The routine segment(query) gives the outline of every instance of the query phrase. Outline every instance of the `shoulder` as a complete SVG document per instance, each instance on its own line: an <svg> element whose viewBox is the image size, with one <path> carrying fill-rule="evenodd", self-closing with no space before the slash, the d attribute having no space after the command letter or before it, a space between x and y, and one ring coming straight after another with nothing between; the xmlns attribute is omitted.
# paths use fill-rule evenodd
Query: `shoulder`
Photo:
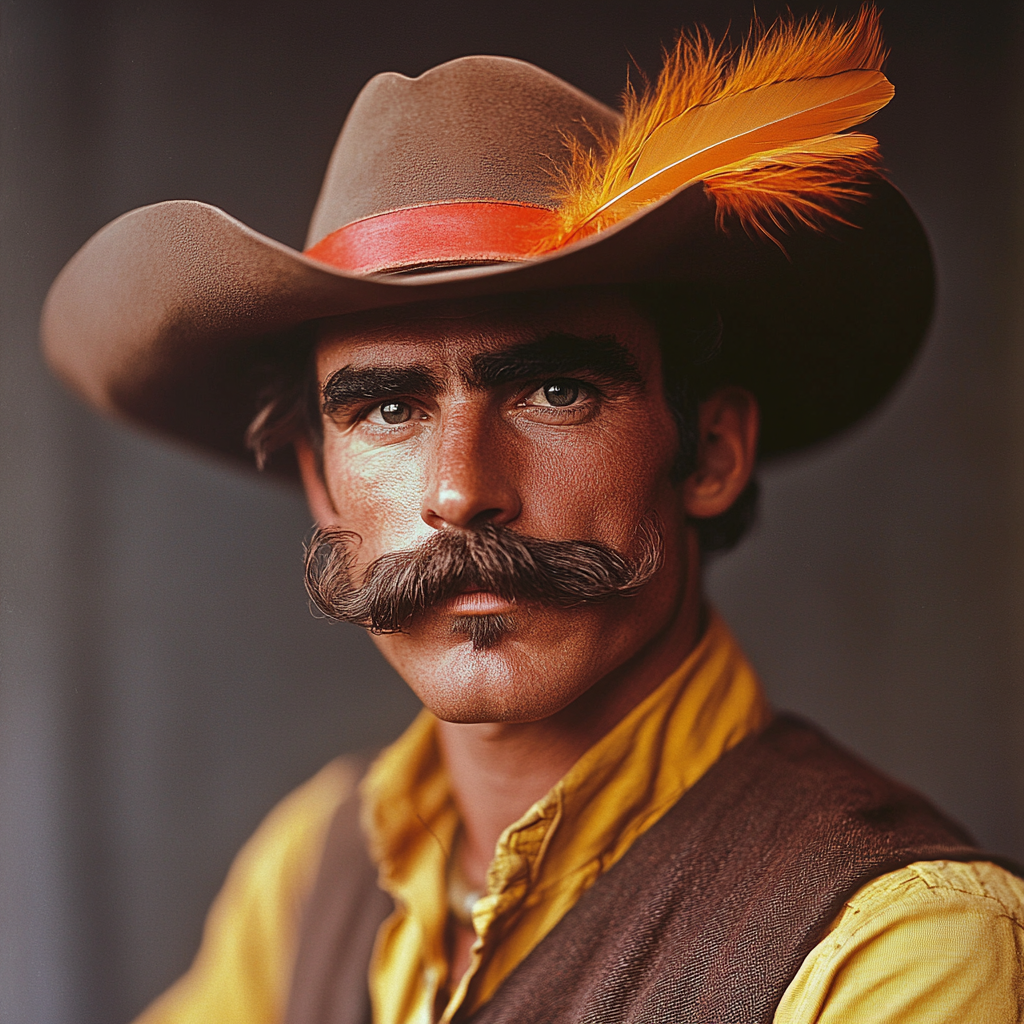
<svg viewBox="0 0 1024 1024"><path fill-rule="evenodd" d="M850 898L821 941L806 958L778 1007L774 1024L833 1024L840 1021L877 1022L935 1022L952 1020L996 1024L1020 1020L1024 1005L1024 881L989 862L924 861L911 864L871 881Z"/></svg>
<svg viewBox="0 0 1024 1024"><path fill-rule="evenodd" d="M843 914L833 927L833 931L849 929L856 931L859 925L882 915L890 914L898 907L903 910L913 907L926 911L946 906L1006 916L1020 925L1024 925L1024 881L998 865L984 861L960 862L939 860L917 862L878 878L864 886L846 903Z"/></svg>
<svg viewBox="0 0 1024 1024"><path fill-rule="evenodd" d="M236 879L243 884L255 884L265 893L268 886L288 891L299 898L312 884L328 827L339 806L355 791L361 772L358 762L339 757L283 798L267 815L236 857L228 877L229 884Z"/></svg>
<svg viewBox="0 0 1024 1024"><path fill-rule="evenodd" d="M339 806L354 793L362 768L356 761L339 757L286 796L270 812L235 857L225 881L207 916L199 951L189 971L140 1017L135 1024L189 1024L216 1019L221 1024L276 1024L282 1013L302 908L314 882L328 828Z"/></svg>

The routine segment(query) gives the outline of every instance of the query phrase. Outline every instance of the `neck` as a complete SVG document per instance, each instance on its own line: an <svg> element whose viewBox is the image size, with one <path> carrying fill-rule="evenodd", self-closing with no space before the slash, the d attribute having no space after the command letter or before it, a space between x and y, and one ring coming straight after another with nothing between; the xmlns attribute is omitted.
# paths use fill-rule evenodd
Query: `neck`
<svg viewBox="0 0 1024 1024"><path fill-rule="evenodd" d="M669 624L630 660L593 685L586 693L560 712L537 722L460 724L439 721L438 733L454 796L462 817L463 837L459 846L460 866L468 882L482 888L497 843L503 831L549 791L574 763L681 664L699 640L702 603L699 572L691 573L675 613Z"/></svg>

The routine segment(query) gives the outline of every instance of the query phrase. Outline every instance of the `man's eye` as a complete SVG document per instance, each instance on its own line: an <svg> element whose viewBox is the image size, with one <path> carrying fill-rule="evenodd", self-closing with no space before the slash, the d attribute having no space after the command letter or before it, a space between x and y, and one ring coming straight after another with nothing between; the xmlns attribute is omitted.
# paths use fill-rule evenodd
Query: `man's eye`
<svg viewBox="0 0 1024 1024"><path fill-rule="evenodd" d="M381 419L388 424L398 424L406 422L411 418L412 410L408 404L397 401L386 401L379 406L378 409Z"/></svg>
<svg viewBox="0 0 1024 1024"><path fill-rule="evenodd" d="M565 407L574 404L580 396L580 386L574 382L566 380L554 380L546 383L535 393L534 400L541 400L537 404L546 404L556 407Z"/></svg>

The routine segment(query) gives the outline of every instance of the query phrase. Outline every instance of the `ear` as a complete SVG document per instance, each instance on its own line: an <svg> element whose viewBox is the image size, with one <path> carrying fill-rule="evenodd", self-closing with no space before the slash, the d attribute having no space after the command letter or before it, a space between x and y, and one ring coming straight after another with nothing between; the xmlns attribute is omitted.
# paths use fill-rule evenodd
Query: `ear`
<svg viewBox="0 0 1024 1024"><path fill-rule="evenodd" d="M688 517L709 518L725 512L739 496L750 479L756 460L759 425L759 410L756 398L744 388L730 386L717 391L701 404L699 412L699 434L696 469L683 483L683 506Z"/></svg>
<svg viewBox="0 0 1024 1024"><path fill-rule="evenodd" d="M337 521L337 511L327 488L316 454L307 438L303 436L296 439L293 444L309 508L317 524L321 526L331 525Z"/></svg>

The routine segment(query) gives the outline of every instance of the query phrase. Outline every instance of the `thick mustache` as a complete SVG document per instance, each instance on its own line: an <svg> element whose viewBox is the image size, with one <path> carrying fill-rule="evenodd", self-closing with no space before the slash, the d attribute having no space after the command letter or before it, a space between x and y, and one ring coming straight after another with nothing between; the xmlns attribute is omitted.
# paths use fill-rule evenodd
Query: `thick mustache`
<svg viewBox="0 0 1024 1024"><path fill-rule="evenodd" d="M663 559L663 536L658 518L650 512L638 523L635 545L637 553L630 558L599 542L542 540L487 523L474 530L445 529L415 548L383 555L368 566L359 580L355 580L355 552L360 542L358 534L330 527L316 530L306 550L305 577L309 597L322 613L334 619L356 623L375 633L400 632L414 616L468 589L484 589L505 599L567 607L633 595L655 574Z"/></svg>

